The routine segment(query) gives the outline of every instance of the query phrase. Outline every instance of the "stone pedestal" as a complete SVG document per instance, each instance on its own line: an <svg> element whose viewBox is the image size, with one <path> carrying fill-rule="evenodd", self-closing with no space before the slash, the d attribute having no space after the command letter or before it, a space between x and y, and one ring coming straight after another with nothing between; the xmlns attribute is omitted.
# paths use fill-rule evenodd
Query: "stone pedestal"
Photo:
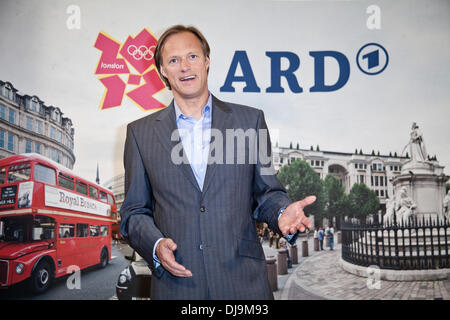
<svg viewBox="0 0 450 320"><path fill-rule="evenodd" d="M288 273L287 252L287 250L285 249L280 249L278 252L278 273L279 275L283 275Z"/></svg>
<svg viewBox="0 0 450 320"><path fill-rule="evenodd" d="M290 254L292 262L292 264L298 264L298 249L296 245L290 247Z"/></svg>
<svg viewBox="0 0 450 320"><path fill-rule="evenodd" d="M276 291L278 290L277 275L277 267L276 258L273 256L268 256L266 259L267 269L268 273L269 285L272 292Z"/></svg>
<svg viewBox="0 0 450 320"><path fill-rule="evenodd" d="M396 177L393 182L394 188L394 194L398 195L404 186L407 190L408 196L415 202L416 206L412 213L417 216L418 220L424 217L426 219L430 218L443 217L443 200L445 196L445 184L449 177L444 174L441 166L430 162L413 162L411 161L404 164L401 174Z"/></svg>
<svg viewBox="0 0 450 320"><path fill-rule="evenodd" d="M319 240L318 238L314 238L314 251L319 251Z"/></svg>
<svg viewBox="0 0 450 320"><path fill-rule="evenodd" d="M308 255L308 242L309 241L305 240L303 241L302 242L302 257L307 257Z"/></svg>

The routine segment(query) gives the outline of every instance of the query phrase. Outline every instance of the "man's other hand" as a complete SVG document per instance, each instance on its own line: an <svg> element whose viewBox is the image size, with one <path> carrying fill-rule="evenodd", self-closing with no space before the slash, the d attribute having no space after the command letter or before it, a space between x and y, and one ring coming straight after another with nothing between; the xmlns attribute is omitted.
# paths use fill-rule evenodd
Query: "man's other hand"
<svg viewBox="0 0 450 320"><path fill-rule="evenodd" d="M161 263L164 268L173 275L179 277L192 277L191 271L187 269L182 265L176 262L173 252L176 250L177 246L175 242L169 238L163 238L158 244L156 250L156 254Z"/></svg>
<svg viewBox="0 0 450 320"><path fill-rule="evenodd" d="M315 196L309 196L304 199L296 202L291 203L283 212L281 216L278 221L278 225L281 232L282 232L283 236L287 236L289 234L294 234L298 231L303 232L308 228L311 229L312 225L311 221L306 217L302 209L315 202L316 198Z"/></svg>

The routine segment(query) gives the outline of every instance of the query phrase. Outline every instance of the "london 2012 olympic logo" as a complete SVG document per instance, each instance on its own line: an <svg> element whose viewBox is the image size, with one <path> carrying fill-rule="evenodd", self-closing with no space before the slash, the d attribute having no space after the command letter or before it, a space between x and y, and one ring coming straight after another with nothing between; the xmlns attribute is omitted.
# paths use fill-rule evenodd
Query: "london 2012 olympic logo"
<svg viewBox="0 0 450 320"><path fill-rule="evenodd" d="M160 109L167 106L153 96L166 88L156 69L154 62L154 53L158 39L145 27L141 32L134 37L130 35L123 44L104 32L99 33L95 43L94 47L102 52L95 73L105 88L100 104L102 110L120 106L125 95L139 107L144 110L151 110ZM122 79L124 75L129 75L125 81ZM130 85L132 89L126 91Z"/></svg>

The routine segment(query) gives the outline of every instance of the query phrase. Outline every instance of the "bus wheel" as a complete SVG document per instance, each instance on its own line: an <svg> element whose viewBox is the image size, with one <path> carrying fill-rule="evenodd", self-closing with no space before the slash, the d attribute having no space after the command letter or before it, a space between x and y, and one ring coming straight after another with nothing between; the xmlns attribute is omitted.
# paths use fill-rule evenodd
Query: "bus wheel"
<svg viewBox="0 0 450 320"><path fill-rule="evenodd" d="M100 268L105 268L108 263L108 252L106 248L103 248L100 257L100 265L99 263Z"/></svg>
<svg viewBox="0 0 450 320"><path fill-rule="evenodd" d="M41 261L36 267L31 276L31 288L34 294L39 294L45 292L50 286L53 278L52 269L50 265L47 261Z"/></svg>

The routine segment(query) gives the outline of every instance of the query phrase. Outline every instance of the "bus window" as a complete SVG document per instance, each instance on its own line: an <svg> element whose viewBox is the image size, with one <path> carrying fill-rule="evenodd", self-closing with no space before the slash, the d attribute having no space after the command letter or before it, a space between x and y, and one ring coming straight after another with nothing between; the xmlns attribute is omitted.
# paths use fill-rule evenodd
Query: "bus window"
<svg viewBox="0 0 450 320"><path fill-rule="evenodd" d="M49 240L54 238L55 226L56 224L54 219L46 216L41 216L37 215L34 221L34 225L32 230L33 234L32 236L33 240Z"/></svg>
<svg viewBox="0 0 450 320"><path fill-rule="evenodd" d="M56 174L55 170L39 164L36 164L34 168L34 176L35 180L46 183L56 185Z"/></svg>
<svg viewBox="0 0 450 320"><path fill-rule="evenodd" d="M28 180L30 177L30 164L22 164L20 165L10 166L8 173L8 183L21 181Z"/></svg>
<svg viewBox="0 0 450 320"><path fill-rule="evenodd" d="M83 194L87 195L87 184L84 183L80 181L77 181L76 184L76 191Z"/></svg>
<svg viewBox="0 0 450 320"><path fill-rule="evenodd" d="M90 236L95 237L100 235L100 228L101 227L97 226L92 225L91 227L90 225Z"/></svg>
<svg viewBox="0 0 450 320"><path fill-rule="evenodd" d="M101 191L100 192L100 200L106 202L107 202L107 194L105 192Z"/></svg>
<svg viewBox="0 0 450 320"><path fill-rule="evenodd" d="M88 237L88 224L77 224L77 237Z"/></svg>
<svg viewBox="0 0 450 320"><path fill-rule="evenodd" d="M60 186L70 190L74 190L74 180L72 177L59 173L58 181Z"/></svg>
<svg viewBox="0 0 450 320"><path fill-rule="evenodd" d="M0 168L0 185L5 183L5 173L6 169L4 168Z"/></svg>
<svg viewBox="0 0 450 320"><path fill-rule="evenodd" d="M113 195L107 194L108 200L108 204L109 204L113 205L114 204L114 200L112 196Z"/></svg>
<svg viewBox="0 0 450 320"><path fill-rule="evenodd" d="M93 198L98 199L98 192L97 188L93 187L94 186L89 185L89 195Z"/></svg>
<svg viewBox="0 0 450 320"><path fill-rule="evenodd" d="M107 236L108 234L108 226L101 226L101 236Z"/></svg>
<svg viewBox="0 0 450 320"><path fill-rule="evenodd" d="M74 237L74 234L75 228L74 224L61 224L59 228L59 238L70 238Z"/></svg>

